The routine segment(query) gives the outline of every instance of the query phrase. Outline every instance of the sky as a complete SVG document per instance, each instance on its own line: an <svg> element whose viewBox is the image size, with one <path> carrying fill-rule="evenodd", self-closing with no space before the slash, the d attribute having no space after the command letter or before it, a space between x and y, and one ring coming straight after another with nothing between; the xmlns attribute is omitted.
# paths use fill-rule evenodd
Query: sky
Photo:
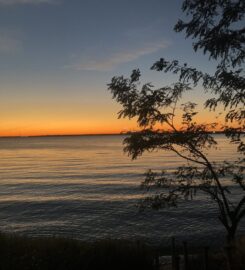
<svg viewBox="0 0 245 270"><path fill-rule="evenodd" d="M153 63L163 57L170 60L179 59L205 71L213 70L215 65L200 53L194 53L192 47L192 40L185 38L184 34L174 32L173 28L179 18L185 18L181 10L182 0L50 0L0 0L0 136L25 136L38 135L115 133L138 129L134 120L117 119L117 113L121 108L112 98L107 86L113 76L124 75L128 77L133 69L140 68L144 82L151 82L156 86L162 86L172 84L176 78L172 75L166 75L149 69ZM200 103L200 121L206 121L210 117L207 111L202 110L205 98L202 89L195 89L185 98Z"/></svg>

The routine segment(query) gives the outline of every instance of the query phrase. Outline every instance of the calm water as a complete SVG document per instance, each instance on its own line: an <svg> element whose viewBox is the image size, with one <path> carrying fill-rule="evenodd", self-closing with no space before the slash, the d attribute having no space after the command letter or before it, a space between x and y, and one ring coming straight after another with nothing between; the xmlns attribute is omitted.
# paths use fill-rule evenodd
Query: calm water
<svg viewBox="0 0 245 270"><path fill-rule="evenodd" d="M48 235L59 235L72 237L85 240L93 240L99 238L142 238L153 243L159 243L168 239L173 235L181 240L185 239L200 243L210 240L217 243L223 237L224 231L217 220L217 209L208 198L200 195L195 202L182 202L178 208L159 212L149 211L140 214L135 206L142 194L139 185L147 169L173 169L182 164L182 160L170 153L161 153L147 154L133 162L122 150L122 136L82 136L80 137L54 137L32 138L0 138L0 230L8 232L16 232L33 236ZM216 135L222 148L217 151L209 153L211 159L217 161L225 159L231 160L236 158L236 152L234 147L228 143L223 135ZM240 227L240 233L245 233L245 222Z"/></svg>

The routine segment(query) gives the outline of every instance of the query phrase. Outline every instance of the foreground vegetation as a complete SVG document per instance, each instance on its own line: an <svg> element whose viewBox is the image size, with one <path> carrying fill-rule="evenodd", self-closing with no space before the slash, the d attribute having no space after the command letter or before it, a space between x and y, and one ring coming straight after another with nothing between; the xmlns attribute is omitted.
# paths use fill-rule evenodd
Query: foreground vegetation
<svg viewBox="0 0 245 270"><path fill-rule="evenodd" d="M167 246L157 250L137 241L115 240L102 240L92 243L88 243L76 240L52 237L48 238L32 238L14 235L0 234L0 270L51 270L101 269L139 269L143 270L160 269L172 269L171 264L159 265L155 255L163 256L171 254L171 247ZM232 250L232 265L229 266L229 261L227 258L227 253L224 248L209 251L208 269L213 270L224 270L233 269L240 270L244 269L245 263L245 239L240 239ZM204 257L202 248L196 249L189 248L189 256L188 269L204 269ZM183 254L182 246L176 246L176 250L178 254ZM183 256L181 256L180 267L184 264ZM164 261L162 256L159 261Z"/></svg>
<svg viewBox="0 0 245 270"><path fill-rule="evenodd" d="M69 239L65 239L53 237L47 238L32 238L12 235L0 234L0 269L9 270L43 270L56 269L60 270L93 269L121 269L153 269L153 261L150 249L139 243L120 240L105 240L92 243L87 243L80 241Z"/></svg>

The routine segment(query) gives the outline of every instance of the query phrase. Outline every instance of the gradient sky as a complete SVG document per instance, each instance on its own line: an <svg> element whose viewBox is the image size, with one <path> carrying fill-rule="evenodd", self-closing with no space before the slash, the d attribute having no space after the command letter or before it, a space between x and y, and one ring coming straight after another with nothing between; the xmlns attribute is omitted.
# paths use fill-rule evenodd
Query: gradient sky
<svg viewBox="0 0 245 270"><path fill-rule="evenodd" d="M169 84L174 81L174 77L170 75L166 76L160 73L150 70L151 65L161 57L183 61L207 71L213 70L214 65L208 61L208 57L204 56L200 53L193 53L192 40L186 40L183 34L177 34L172 30L177 19L183 17L180 0L60 0L0 0L0 136L22 135L70 134L93 133L111 133L136 129L135 121L118 120L117 116L120 106L113 100L107 88L107 84L114 75L129 75L131 70L135 68L141 68L144 81L149 81L158 86ZM191 92L191 100L201 103L205 100L201 88ZM208 116L207 112L202 112L200 119L205 121Z"/></svg>

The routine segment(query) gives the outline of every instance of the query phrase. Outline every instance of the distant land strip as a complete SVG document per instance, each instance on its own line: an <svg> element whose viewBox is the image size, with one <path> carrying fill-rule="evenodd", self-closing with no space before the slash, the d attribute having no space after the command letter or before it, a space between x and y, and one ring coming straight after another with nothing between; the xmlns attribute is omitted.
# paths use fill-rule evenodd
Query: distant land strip
<svg viewBox="0 0 245 270"><path fill-rule="evenodd" d="M44 135L25 135L7 136L0 136L0 140L2 138L28 138L51 137L72 137L89 136L114 136L129 135L135 133L137 133L137 131L131 132L130 130L129 132L111 133L100 133L82 134L62 134ZM207 132L205 133L214 134L224 134L224 132L222 131L216 131L214 132ZM245 134L245 130L244 132L241 132L241 134ZM165 132L161 132L164 133L170 133L167 131Z"/></svg>

